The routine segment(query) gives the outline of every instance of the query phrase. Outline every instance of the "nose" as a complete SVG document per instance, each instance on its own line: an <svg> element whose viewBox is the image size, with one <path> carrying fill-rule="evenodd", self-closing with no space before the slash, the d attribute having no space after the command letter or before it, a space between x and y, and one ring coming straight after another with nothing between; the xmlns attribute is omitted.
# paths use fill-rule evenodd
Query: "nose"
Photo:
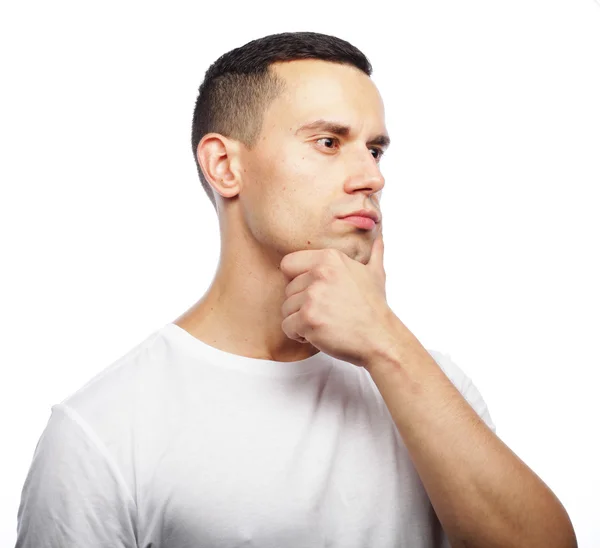
<svg viewBox="0 0 600 548"><path fill-rule="evenodd" d="M348 192L355 192L358 190L369 189L371 194L375 194L381 191L385 184L385 179L378 164L371 153L367 151L368 158L361 157L354 166L353 175L349 181Z"/></svg>

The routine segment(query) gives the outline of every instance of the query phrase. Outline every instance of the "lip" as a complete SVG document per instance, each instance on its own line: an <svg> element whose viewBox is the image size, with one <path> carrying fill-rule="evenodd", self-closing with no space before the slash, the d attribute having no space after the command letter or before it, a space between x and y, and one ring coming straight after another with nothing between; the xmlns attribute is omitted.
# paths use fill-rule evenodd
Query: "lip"
<svg viewBox="0 0 600 548"><path fill-rule="evenodd" d="M365 230L372 230L377 225L374 220L368 217L364 216L348 216L339 219L355 226L358 228Z"/></svg>
<svg viewBox="0 0 600 548"><path fill-rule="evenodd" d="M380 219L379 215L376 211L372 210L361 209L338 218L344 218L352 216L356 216L365 217L372 219L375 223L379 223Z"/></svg>

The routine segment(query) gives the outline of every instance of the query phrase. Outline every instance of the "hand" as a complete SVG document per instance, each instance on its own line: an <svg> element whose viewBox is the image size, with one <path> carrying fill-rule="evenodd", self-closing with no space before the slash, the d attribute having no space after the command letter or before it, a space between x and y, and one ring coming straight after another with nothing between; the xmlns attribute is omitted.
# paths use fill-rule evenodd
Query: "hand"
<svg viewBox="0 0 600 548"><path fill-rule="evenodd" d="M374 242L369 262L365 266L336 249L302 250L287 254L280 263L281 272L290 280L285 291L286 298L281 309L283 317L282 329L289 338L303 342L308 342L320 350L338 359L364 367L379 341L389 341L390 319L393 314L387 303L385 290L386 276L383 264L384 248L382 230Z"/></svg>

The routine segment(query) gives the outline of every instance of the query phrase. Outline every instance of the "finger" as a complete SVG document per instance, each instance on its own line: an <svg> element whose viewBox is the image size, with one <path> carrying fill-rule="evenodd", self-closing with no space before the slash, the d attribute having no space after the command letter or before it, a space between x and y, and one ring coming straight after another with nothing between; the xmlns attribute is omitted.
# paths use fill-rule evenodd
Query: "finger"
<svg viewBox="0 0 600 548"><path fill-rule="evenodd" d="M380 222L379 232L373 244L371 252L371 256L367 264L367 266L377 273L385 278L384 257L383 223L383 219Z"/></svg>
<svg viewBox="0 0 600 548"><path fill-rule="evenodd" d="M302 306L306 299L307 295L305 292L299 292L287 298L282 305L281 310L282 318L286 318L300 310Z"/></svg>
<svg viewBox="0 0 600 548"><path fill-rule="evenodd" d="M289 283L287 285L285 289L285 294L286 298L303 291L311 284L313 279L310 272L306 272L297 276Z"/></svg>
<svg viewBox="0 0 600 548"><path fill-rule="evenodd" d="M300 314L301 313L297 312L285 318L282 323L282 329L288 338L302 342L301 338L305 340L302 334L303 332Z"/></svg>
<svg viewBox="0 0 600 548"><path fill-rule="evenodd" d="M290 253L284 256L281 261L279 267L284 276L290 280L305 272L309 271L315 266L319 264L322 260L323 254L323 250L302 250Z"/></svg>

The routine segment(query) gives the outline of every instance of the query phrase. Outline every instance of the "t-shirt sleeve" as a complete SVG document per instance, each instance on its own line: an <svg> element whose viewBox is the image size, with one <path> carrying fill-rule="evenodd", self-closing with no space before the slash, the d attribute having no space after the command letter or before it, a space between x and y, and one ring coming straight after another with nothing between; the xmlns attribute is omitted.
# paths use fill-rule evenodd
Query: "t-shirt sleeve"
<svg viewBox="0 0 600 548"><path fill-rule="evenodd" d="M465 399L494 433L496 433L496 427L493 421L486 403L483 398L481 393L470 378L453 361L450 355L434 350L427 350Z"/></svg>
<svg viewBox="0 0 600 548"><path fill-rule="evenodd" d="M52 413L35 449L33 459L23 487L17 518L17 548L133 548L137 547L135 519L136 514L135 503L120 473L103 444L75 411L63 404L52 406Z"/></svg>

